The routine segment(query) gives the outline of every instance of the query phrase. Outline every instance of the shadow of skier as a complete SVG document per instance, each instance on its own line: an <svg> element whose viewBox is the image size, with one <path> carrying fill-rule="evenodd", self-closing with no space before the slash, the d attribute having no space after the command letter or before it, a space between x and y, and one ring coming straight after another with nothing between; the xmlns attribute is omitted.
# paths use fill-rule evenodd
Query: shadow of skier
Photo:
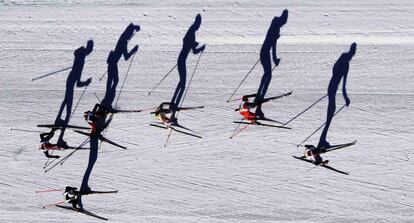
<svg viewBox="0 0 414 223"><path fill-rule="evenodd" d="M64 147L68 144L63 140L64 133L68 124L72 111L74 91L75 83L77 87L81 87L88 86L91 82L92 78L88 78L85 82L81 81L81 77L85 62L85 58L93 51L93 47L94 43L93 40L88 40L86 47L82 46L75 50L74 55L75 57L71 72L69 74L66 83L66 88L65 97L62 103L54 124L57 126L62 126L61 131L57 143L58 146ZM65 119L62 120L62 114L66 106L66 114Z"/></svg>
<svg viewBox="0 0 414 223"><path fill-rule="evenodd" d="M186 66L186 61L188 56L191 50L195 55L205 50L205 45L198 48L196 47L200 44L196 40L195 32L200 28L201 22L201 14L196 15L194 23L191 25L183 39L183 45L177 61L177 67L180 79L178 83L173 96L171 100L170 110L172 110L172 113L170 117L171 121L175 119L175 115L185 90L187 73Z"/></svg>
<svg viewBox="0 0 414 223"><path fill-rule="evenodd" d="M106 88L106 93L101 103L103 106L109 109L112 109L112 102L114 101L116 88L119 81L118 68L118 63L122 56L123 56L126 61L134 54L138 51L138 44L132 50L128 52L128 43L130 39L134 36L134 34L140 30L140 26L130 23L125 30L121 35L114 50L110 52L107 60L108 68L107 66L108 78Z"/></svg>
<svg viewBox="0 0 414 223"><path fill-rule="evenodd" d="M101 102L100 106L96 106L96 112L100 114L99 118L94 123L94 127L90 137L90 150L88 166L85 172L80 190L81 194L89 193L91 190L88 184L90 175L94 165L97 159L98 154L99 142L99 138L103 130L108 126L112 119L112 115L107 119L108 112L113 110L112 104L114 101L116 93L116 88L119 80L118 73L118 63L123 55L125 60L127 60L139 49L137 44L132 50L128 52L128 43L130 39L134 36L134 34L140 30L140 26L131 23L121 35L114 50L110 52L107 60L108 66L108 73L106 89L105 95Z"/></svg>
<svg viewBox="0 0 414 223"><path fill-rule="evenodd" d="M328 88L328 100L329 98L327 113L327 120L323 131L319 139L318 148L323 147L329 147L329 143L326 140L327 134L333 117L336 109L336 93L341 80L343 84L342 89L343 96L346 103L346 107L350 105L350 100L348 97L346 89L347 77L349 69L349 63L355 54L357 45L356 43L352 43L349 51L342 54L336 62L333 67L333 73Z"/></svg>
<svg viewBox="0 0 414 223"><path fill-rule="evenodd" d="M254 101L258 104L255 113L259 118L264 118L264 114L263 114L260 101L264 99L265 96L272 78L272 65L270 51L272 51L272 57L276 67L281 60L276 56L276 51L277 41L280 36L280 29L287 21L288 15L288 11L286 8L282 13L280 17L274 17L271 24L269 28L265 39L262 45L260 53L260 61L263 67L264 72Z"/></svg>

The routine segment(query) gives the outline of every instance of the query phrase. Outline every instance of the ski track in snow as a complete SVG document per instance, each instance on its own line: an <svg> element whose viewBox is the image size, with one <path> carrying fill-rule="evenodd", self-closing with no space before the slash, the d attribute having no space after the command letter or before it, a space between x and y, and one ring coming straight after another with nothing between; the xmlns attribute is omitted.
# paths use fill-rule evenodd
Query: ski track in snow
<svg viewBox="0 0 414 223"><path fill-rule="evenodd" d="M199 42L207 45L184 104L190 106L205 105L204 109L180 112L180 124L202 133L203 139L196 139L173 132L168 147L162 148L169 131L148 126L155 119L148 113L116 114L107 132L107 137L128 147L126 151L103 143L89 183L96 190L119 189L117 194L91 195L83 198L85 209L116 222L413 222L414 196L413 136L414 108L414 78L412 74L414 67L414 3L407 0L366 2L345 0L337 3L321 1L232 1L195 1L191 3L139 1L74 2L24 1L0 1L0 131L2 154L0 158L0 222L97 222L101 221L88 216L55 208L41 209L42 205L64 199L60 192L36 194L35 190L80 185L88 160L88 151L78 151L62 165L45 174L42 168L46 158L38 150L39 133L11 131L10 128L36 130L36 124L48 124L54 120L64 95L67 71L32 82L32 78L70 66L73 62L73 51L92 37L95 42L94 52L87 57L82 79L92 76L93 80L71 121L75 125L85 125L82 114L96 103L94 93L103 98L106 81L97 81L105 71L107 55L129 22L140 24L141 30L129 43L130 49L135 43L140 45L118 104L122 109L151 108L163 101L169 101L178 80L177 71L173 72L150 97L147 93L175 64L184 34L198 12L204 17L196 38ZM264 105L265 115L284 123L325 94L333 64L354 40L358 43L357 53L351 62L347 86L352 104L334 118L327 139L333 144L358 140L355 146L324 155L332 166L351 174L346 176L293 159L291 155L301 155L303 151L295 146L325 121L327 100L323 101L291 123L292 130L273 129L252 125L230 141L230 136L236 126L232 121L241 119L234 110L238 103L224 103L239 82L257 60L261 44L273 16L279 16L284 8L289 9L289 17L278 42L278 56L283 59L274 72L268 96L293 91L292 95ZM263 72L259 63L236 95L255 92ZM77 145L86 138L68 130L65 139L72 145ZM190 55L187 61L187 72L190 76L198 56ZM120 77L119 90L129 62L119 62ZM75 92L74 106L83 90L79 87ZM343 106L342 96L338 90L337 107ZM320 131L307 142L317 143Z"/></svg>

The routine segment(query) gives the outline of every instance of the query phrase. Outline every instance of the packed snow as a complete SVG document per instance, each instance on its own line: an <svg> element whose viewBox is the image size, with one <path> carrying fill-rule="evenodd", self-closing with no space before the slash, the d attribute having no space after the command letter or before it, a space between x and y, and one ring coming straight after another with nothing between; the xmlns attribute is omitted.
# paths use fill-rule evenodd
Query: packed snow
<svg viewBox="0 0 414 223"><path fill-rule="evenodd" d="M97 218L58 208L41 206L63 200L62 192L35 193L36 190L74 186L79 187L88 161L88 151L78 151L62 165L44 174L43 166L47 159L39 149L39 133L22 131L48 131L36 127L37 124L52 124L65 94L65 83L69 70L34 81L30 79L72 66L73 51L91 39L95 42L94 50L86 59L82 80L93 77L70 123L87 127L82 114L93 107L105 93L106 79L98 80L106 71L106 58L130 21L142 27L129 43L129 50L138 43L139 49L133 61L118 103L120 109L143 109L155 107L171 98L178 80L178 73L175 69L149 97L148 92L176 63L184 35L198 13L202 15L202 24L196 35L199 42L206 45L184 102L185 106L205 105L204 109L180 112L179 123L201 133L203 138L199 139L173 132L167 146L163 147L169 131L148 126L155 119L149 112L116 114L106 133L107 137L128 147L126 151L103 142L89 184L95 190L119 189L117 194L88 195L83 197L84 208L113 222L414 222L414 156L413 152L414 112L414 2L409 0L387 1L300 1L219 1L215 0L199 1L18 1L2 0L0 4L0 131L2 154L0 158L0 222L102 222ZM344 175L294 159L292 155L303 155L303 149L295 146L325 122L328 99L324 100L289 124L291 130L251 126L232 139L228 139L237 125L232 122L241 119L235 110L239 102L226 103L228 97L258 59L261 45L273 16L279 16L284 9L289 9L289 21L282 27L277 49L281 64L275 69L267 96L293 91L291 96L267 103L262 107L267 117L285 122L325 95L335 62L353 41L359 45L350 65L347 88L352 103L334 118L327 138L333 144L357 141L356 145L324 155L331 166L351 174ZM233 98L256 92L263 70L259 63ZM67 129L65 139L71 145L78 146L86 137ZM119 92L130 62L122 59L119 65ZM187 61L188 82L199 56L190 54ZM74 108L84 89L75 88ZM315 145L319 138L319 131L306 142ZM337 95L337 107L342 106L344 102L340 89Z"/></svg>

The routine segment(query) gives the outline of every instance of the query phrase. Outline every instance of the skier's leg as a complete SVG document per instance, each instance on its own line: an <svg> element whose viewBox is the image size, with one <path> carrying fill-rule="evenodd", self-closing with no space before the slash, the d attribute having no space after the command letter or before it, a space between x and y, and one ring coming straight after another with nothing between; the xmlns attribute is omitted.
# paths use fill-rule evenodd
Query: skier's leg
<svg viewBox="0 0 414 223"><path fill-rule="evenodd" d="M333 117L336 109L335 94L330 94L328 95L329 103L328 101L327 118L326 123L322 133L319 140L318 147L318 148L323 147L329 146L329 144L326 140L327 134Z"/></svg>
<svg viewBox="0 0 414 223"><path fill-rule="evenodd" d="M115 90L117 86L119 81L119 76L118 67L116 63L114 70L115 72L114 71L113 83L112 88L115 88Z"/></svg>
<svg viewBox="0 0 414 223"><path fill-rule="evenodd" d="M80 190L81 193L87 193L91 191L91 190L88 185L89 179L91 173L95 163L97 159L98 152L98 148L99 142L97 137L90 137L90 152L88 166L85 172L82 182Z"/></svg>
<svg viewBox="0 0 414 223"><path fill-rule="evenodd" d="M258 97L254 100L257 101L257 99L263 99L265 95L262 93L264 93L264 89L268 81L267 80L269 76L269 73L271 76L271 61L270 52L265 52L260 54L260 61L262 65L263 69L263 74L257 93Z"/></svg>
<svg viewBox="0 0 414 223"><path fill-rule="evenodd" d="M180 79L179 83L177 85L174 95L172 99L170 108L172 111L172 113L170 117L171 119L175 119L175 115L177 110L180 105L181 100L185 90L186 80L186 66L184 62L182 65L178 66L178 70Z"/></svg>
<svg viewBox="0 0 414 223"><path fill-rule="evenodd" d="M260 99L264 99L266 94L272 78L272 74L271 72L266 74L264 74L268 77L264 80L264 84L261 95L263 97Z"/></svg>
<svg viewBox="0 0 414 223"><path fill-rule="evenodd" d="M66 105L67 107L67 103L66 96L64 100L63 100L61 105L57 116L55 120L55 125L60 125L62 122L61 116L62 116L63 111L65 107Z"/></svg>
<svg viewBox="0 0 414 223"><path fill-rule="evenodd" d="M182 92L185 90L180 87L178 87L176 92L177 94L176 98L175 96L173 103L172 101L170 106L171 114L170 119L175 119L175 115L178 109L179 97L179 95L182 95Z"/></svg>

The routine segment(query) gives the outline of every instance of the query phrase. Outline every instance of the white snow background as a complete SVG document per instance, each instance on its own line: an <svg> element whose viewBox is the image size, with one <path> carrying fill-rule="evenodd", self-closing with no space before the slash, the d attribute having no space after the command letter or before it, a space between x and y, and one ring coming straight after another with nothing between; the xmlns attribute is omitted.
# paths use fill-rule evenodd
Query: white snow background
<svg viewBox="0 0 414 223"><path fill-rule="evenodd" d="M414 110L414 2L409 0L387 1L298 1L219 1L215 0L187 1L16 1L2 0L0 4L0 186L0 222L102 222L92 217L52 207L43 210L42 205L63 200L61 192L35 194L36 190L80 185L88 161L88 151L77 151L67 162L45 174L42 167L46 159L38 149L39 133L14 131L10 128L37 130L36 124L49 124L53 122L64 96L67 71L33 82L31 78L70 66L73 62L73 51L91 38L95 41L94 51L87 58L82 79L94 77L70 123L86 126L81 113L92 108L97 101L93 93L103 98L106 80L97 81L106 69L106 57L129 22L141 25L141 29L129 43L129 49L140 44L118 104L121 109L139 109L153 107L171 98L179 76L175 70L150 97L148 92L176 62L184 35L198 13L202 14L202 24L196 36L199 42L207 45L184 103L188 106L205 105L203 110L182 112L179 118L181 124L202 133L203 140L173 133L168 147L162 148L168 132L148 125L154 118L149 113L117 114L108 129L107 137L127 146L127 151L103 143L90 179L90 187L97 190L119 189L119 193L108 195L89 195L82 198L85 208L114 222L413 222L414 196L413 136ZM355 146L324 155L332 166L351 173L347 176L294 159L291 155L301 155L303 150L295 146L325 121L327 100L323 101L290 124L293 130L287 130L252 126L233 139L229 139L239 115L234 110L239 104L224 102L258 58L260 47L273 17L279 16L286 7L289 11L288 23L282 27L278 46L279 66L275 70L267 96L293 91L291 96L267 103L263 108L267 117L285 122L325 94L331 75L333 64L352 42L358 42L357 52L350 64L347 88L352 104L334 118L327 139L333 144L359 140ZM239 90L236 97L256 91L262 75L260 63ZM65 138L71 145L77 145L85 138L68 129ZM119 62L119 91L129 62ZM187 61L188 76L192 74L198 55L190 55ZM75 105L83 89L77 87L74 100ZM344 103L339 89L337 97L338 108ZM307 142L317 143L320 131Z"/></svg>

